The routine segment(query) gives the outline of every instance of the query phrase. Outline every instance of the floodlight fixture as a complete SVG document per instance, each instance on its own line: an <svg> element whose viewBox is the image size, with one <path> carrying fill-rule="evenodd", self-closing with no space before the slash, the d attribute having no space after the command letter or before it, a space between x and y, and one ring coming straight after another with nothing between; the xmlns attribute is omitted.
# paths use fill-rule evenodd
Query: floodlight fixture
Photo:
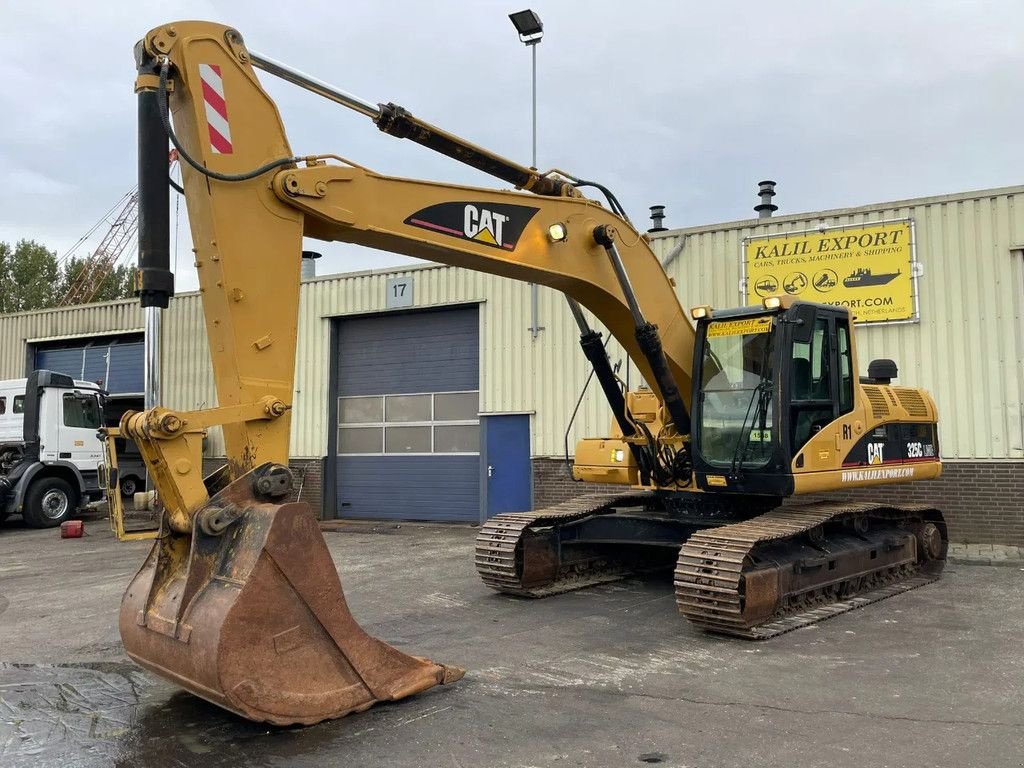
<svg viewBox="0 0 1024 768"><path fill-rule="evenodd" d="M527 45L535 45L540 42L543 36L543 24L536 12L529 9L509 14L509 17L516 29L522 42Z"/></svg>

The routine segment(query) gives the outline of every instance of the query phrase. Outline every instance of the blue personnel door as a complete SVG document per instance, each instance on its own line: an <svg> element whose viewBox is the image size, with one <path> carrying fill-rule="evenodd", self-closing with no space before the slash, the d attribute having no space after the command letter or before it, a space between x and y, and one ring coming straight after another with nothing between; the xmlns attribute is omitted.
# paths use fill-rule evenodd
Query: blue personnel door
<svg viewBox="0 0 1024 768"><path fill-rule="evenodd" d="M486 516L490 517L500 513L528 511L532 508L532 469L530 459L530 414L512 414L508 415L482 415L480 419L484 452L481 463L483 491L481 495L486 498Z"/></svg>

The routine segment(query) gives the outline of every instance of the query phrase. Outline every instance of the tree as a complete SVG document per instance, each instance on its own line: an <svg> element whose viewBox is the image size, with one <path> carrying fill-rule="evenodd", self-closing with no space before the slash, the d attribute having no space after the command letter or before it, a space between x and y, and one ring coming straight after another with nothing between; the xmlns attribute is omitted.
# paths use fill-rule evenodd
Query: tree
<svg viewBox="0 0 1024 768"><path fill-rule="evenodd" d="M122 265L113 267L100 283L91 297L85 296L75 303L107 301L132 297L134 288L134 268L130 265ZM84 279L88 282L90 286L94 284L92 276L97 266L98 259L95 255L83 258L71 256L64 266L56 298L57 302Z"/></svg>
<svg viewBox="0 0 1024 768"><path fill-rule="evenodd" d="M0 243L0 312L7 313L38 309L53 306L59 298L58 292L60 272L56 254L35 241L21 240L13 249L6 243Z"/></svg>
<svg viewBox="0 0 1024 768"><path fill-rule="evenodd" d="M12 248L8 243L0 242L0 314L41 309L56 306L83 277L83 270L92 275L99 259L95 255L83 258L71 256L61 268L58 262L56 254L35 241L21 240ZM84 295L76 303L105 301L132 297L134 286L134 267L128 264L113 267L99 284L92 296ZM88 293L92 292L92 279Z"/></svg>

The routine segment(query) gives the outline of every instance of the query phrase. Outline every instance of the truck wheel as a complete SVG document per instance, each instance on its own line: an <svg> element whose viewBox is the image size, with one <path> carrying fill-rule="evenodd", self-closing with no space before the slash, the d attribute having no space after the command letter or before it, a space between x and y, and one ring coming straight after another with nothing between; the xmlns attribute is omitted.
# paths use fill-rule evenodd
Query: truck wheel
<svg viewBox="0 0 1024 768"><path fill-rule="evenodd" d="M120 479L119 486L121 496L127 498L132 498L137 491L138 491L139 483L138 479L133 476L127 476Z"/></svg>
<svg viewBox="0 0 1024 768"><path fill-rule="evenodd" d="M23 516L28 525L38 528L55 527L73 516L78 506L79 496L69 483L58 477L45 477L34 482L26 495Z"/></svg>

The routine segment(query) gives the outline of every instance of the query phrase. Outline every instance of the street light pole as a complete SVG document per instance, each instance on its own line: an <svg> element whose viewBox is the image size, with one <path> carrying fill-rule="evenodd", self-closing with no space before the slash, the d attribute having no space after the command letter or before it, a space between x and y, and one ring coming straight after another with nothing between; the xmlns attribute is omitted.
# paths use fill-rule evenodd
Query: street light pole
<svg viewBox="0 0 1024 768"><path fill-rule="evenodd" d="M520 41L532 49L532 166L535 170L538 166L537 153L537 47L543 36L543 25L538 15L529 9L509 14L510 19L518 32ZM530 283L531 323L529 329L535 341L543 327L539 326L539 290L536 283Z"/></svg>
<svg viewBox="0 0 1024 768"><path fill-rule="evenodd" d="M537 160L537 44L540 41L538 37L537 41L530 44L532 51L532 165L536 170L538 161Z"/></svg>

